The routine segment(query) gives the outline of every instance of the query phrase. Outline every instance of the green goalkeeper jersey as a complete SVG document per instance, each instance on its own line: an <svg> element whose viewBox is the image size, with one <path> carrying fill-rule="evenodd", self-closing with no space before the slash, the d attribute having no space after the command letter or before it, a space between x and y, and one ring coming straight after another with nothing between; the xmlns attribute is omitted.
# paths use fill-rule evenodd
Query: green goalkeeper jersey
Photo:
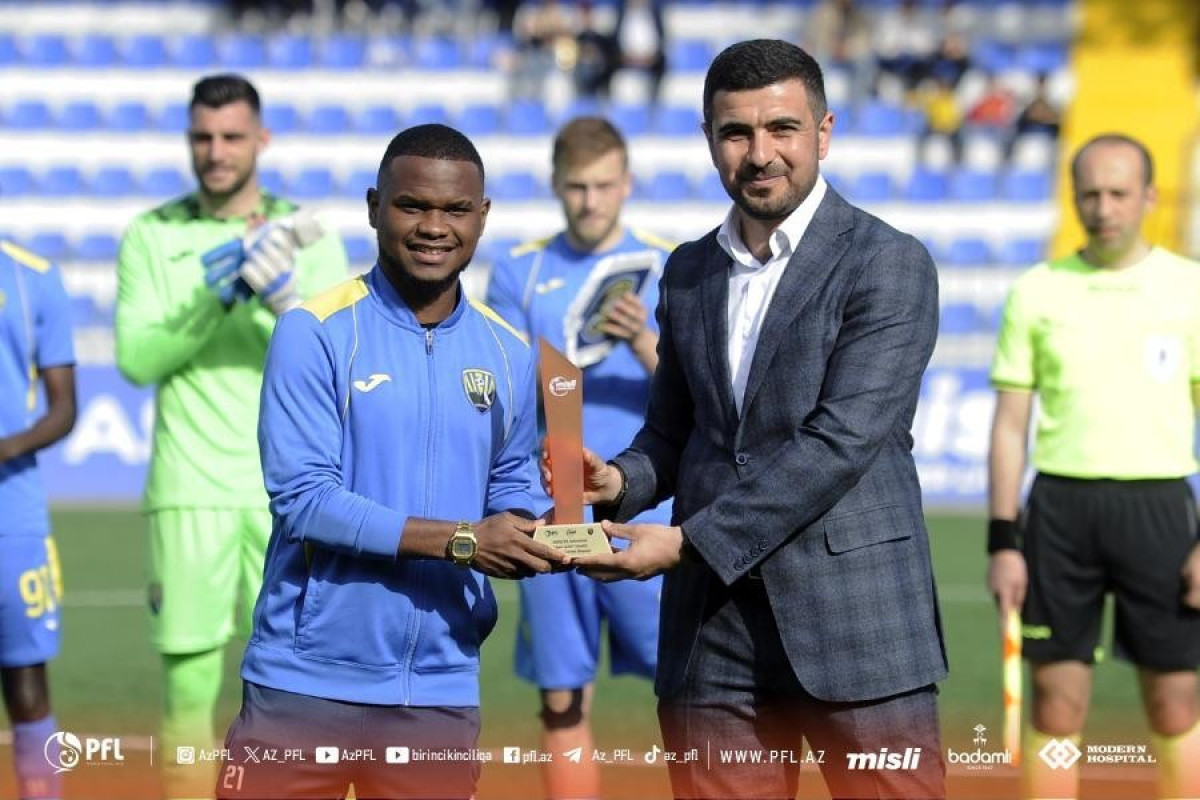
<svg viewBox="0 0 1200 800"><path fill-rule="evenodd" d="M127 229L120 248L115 323L117 365L132 383L156 386L156 408L151 459L143 499L145 511L176 507L263 507L267 502L261 472L256 432L263 364L276 317L256 298L226 308L205 283L204 252L246 233L246 217L218 219L205 215L194 193L139 215ZM345 278L348 268L344 249L337 234L330 234L298 253L295 261L300 297L310 296ZM297 206L263 192L259 211L269 219L295 212Z"/></svg>

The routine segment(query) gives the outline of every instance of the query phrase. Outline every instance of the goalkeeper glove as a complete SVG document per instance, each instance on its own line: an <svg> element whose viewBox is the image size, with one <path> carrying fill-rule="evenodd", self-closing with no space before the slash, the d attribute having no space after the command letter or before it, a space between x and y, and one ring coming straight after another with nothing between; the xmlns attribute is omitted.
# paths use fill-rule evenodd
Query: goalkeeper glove
<svg viewBox="0 0 1200 800"><path fill-rule="evenodd" d="M261 225L242 238L232 240L209 251L201 257L206 269L206 284L216 293L227 307L256 293L277 316L299 303L294 280L294 252L315 243L325 232L310 210L305 209Z"/></svg>

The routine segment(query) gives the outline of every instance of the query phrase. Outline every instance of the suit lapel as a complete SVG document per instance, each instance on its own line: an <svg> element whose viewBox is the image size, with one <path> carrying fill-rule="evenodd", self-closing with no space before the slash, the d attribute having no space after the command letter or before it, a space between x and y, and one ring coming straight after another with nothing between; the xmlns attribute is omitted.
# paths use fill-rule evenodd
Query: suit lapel
<svg viewBox="0 0 1200 800"><path fill-rule="evenodd" d="M850 237L840 235L853 227L853 209L829 186L819 207L785 269L767 311L754 353L742 406L744 416L766 375L769 366L784 338L784 333L819 288L826 283L830 273L834 270L848 248Z"/></svg>
<svg viewBox="0 0 1200 800"><path fill-rule="evenodd" d="M702 273L701 292L702 326L711 370L722 402L724 418L728 421L736 420L736 408L732 392L732 381L728 361L728 332L727 311L729 278L731 259L717 243L714 236L711 245L703 250L707 253Z"/></svg>

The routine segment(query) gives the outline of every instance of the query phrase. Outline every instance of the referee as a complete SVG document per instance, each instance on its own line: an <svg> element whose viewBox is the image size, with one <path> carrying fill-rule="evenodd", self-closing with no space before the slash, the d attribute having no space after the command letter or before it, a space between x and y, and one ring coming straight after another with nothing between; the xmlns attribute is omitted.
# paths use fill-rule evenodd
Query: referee
<svg viewBox="0 0 1200 800"><path fill-rule="evenodd" d="M989 585L1003 619L1011 609L1023 610L1023 652L1032 664L1033 716L1026 743L1025 797L1077 797L1079 760L1067 768L1071 750L1065 739L1078 746L1088 710L1105 594L1115 595L1115 653L1136 665L1158 765L1159 798L1200 798L1200 742L1196 669L1200 662L1200 555L1194 499L1184 478L1197 470L1192 441L1200 375L1200 266L1145 241L1139 229L1156 199L1151 156L1143 144L1124 135L1108 134L1088 140L1071 163L1075 207L1088 239L1080 252L1033 267L1015 282L1006 305L990 380L998 392L989 453ZM1035 394L1040 401L1033 458L1037 474L1019 522L1020 491ZM1047 745L1065 755L1063 759L1037 757Z"/></svg>

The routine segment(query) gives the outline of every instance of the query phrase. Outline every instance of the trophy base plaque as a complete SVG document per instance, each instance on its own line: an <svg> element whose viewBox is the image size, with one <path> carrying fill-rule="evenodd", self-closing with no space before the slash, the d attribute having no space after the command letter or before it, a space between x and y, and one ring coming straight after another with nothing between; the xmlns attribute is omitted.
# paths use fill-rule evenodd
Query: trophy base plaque
<svg viewBox="0 0 1200 800"><path fill-rule="evenodd" d="M575 524L556 524L537 527L534 532L533 539L553 547L570 556L585 556L611 553L612 549L607 537L599 523L579 523Z"/></svg>

